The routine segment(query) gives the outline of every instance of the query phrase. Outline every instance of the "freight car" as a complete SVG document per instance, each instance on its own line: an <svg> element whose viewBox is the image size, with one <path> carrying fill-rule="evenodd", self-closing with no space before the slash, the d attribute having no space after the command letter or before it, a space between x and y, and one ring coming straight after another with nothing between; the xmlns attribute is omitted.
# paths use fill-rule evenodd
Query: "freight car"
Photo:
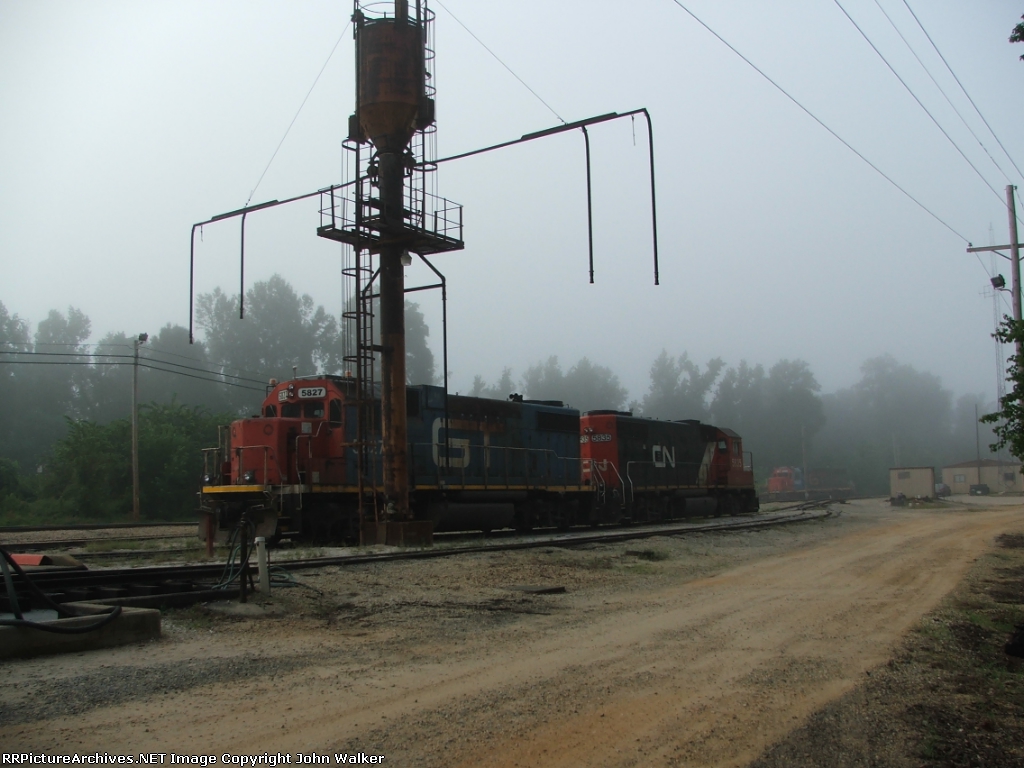
<svg viewBox="0 0 1024 768"><path fill-rule="evenodd" d="M757 509L752 470L736 433L693 421L673 422L657 421L609 411L580 412L557 401L532 401L513 396L507 401L448 395L438 386L420 385L407 387L410 505L417 520L430 521L435 531L516 529L657 520L688 515L735 513ZM201 536L226 541L244 514L258 535L270 538L295 535L324 540L358 540L361 522L387 519L390 513L380 494L382 471L379 439L360 449L356 412L361 406L353 377L315 376L271 384L259 415L236 421L222 431L219 447L206 450L206 467L200 494ZM372 398L368 408L379 433L380 401Z"/></svg>

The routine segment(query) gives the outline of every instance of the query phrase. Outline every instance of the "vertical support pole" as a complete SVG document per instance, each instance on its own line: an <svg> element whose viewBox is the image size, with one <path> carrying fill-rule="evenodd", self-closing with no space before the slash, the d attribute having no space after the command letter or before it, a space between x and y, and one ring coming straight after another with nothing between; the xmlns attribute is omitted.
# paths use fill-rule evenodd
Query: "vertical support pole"
<svg viewBox="0 0 1024 768"><path fill-rule="evenodd" d="M259 583L260 591L264 597L270 596L270 581L268 555L265 537L257 537L255 541L257 549L257 559Z"/></svg>
<svg viewBox="0 0 1024 768"><path fill-rule="evenodd" d="M590 284L594 284L594 264L593 241L592 204L591 154L590 149L589 135L586 126L580 126L585 139L587 194L588 232L589 262L589 280Z"/></svg>
<svg viewBox="0 0 1024 768"><path fill-rule="evenodd" d="M214 553L214 514L206 514L205 518L206 554L208 558L212 558Z"/></svg>
<svg viewBox="0 0 1024 768"><path fill-rule="evenodd" d="M979 478L980 476L981 459L980 456L980 434L978 406L975 402L975 420L976 442L976 454L977 464L979 468Z"/></svg>
<svg viewBox="0 0 1024 768"><path fill-rule="evenodd" d="M802 467L804 491L805 500L809 500L808 471L807 465L805 431L805 427L802 423L801 428L801 440L802 462Z"/></svg>
<svg viewBox="0 0 1024 768"><path fill-rule="evenodd" d="M132 518L137 522L140 518L139 459L138 391L139 347L147 338L147 334L140 334L134 341L133 377L132 392L132 465L133 499Z"/></svg>
<svg viewBox="0 0 1024 768"><path fill-rule="evenodd" d="M240 311L239 318L244 320L244 269L245 247L245 227L246 213L243 213L241 218L240 273Z"/></svg>
<svg viewBox="0 0 1024 768"><path fill-rule="evenodd" d="M1015 186L1007 184L1006 193L1009 221L1009 228L1011 252L1012 296L1012 304L1014 319L1017 323L1021 323L1021 285L1019 245L1014 195ZM1022 358L1022 342L1017 340L1015 353L1018 358L1018 365L1024 362Z"/></svg>
<svg viewBox="0 0 1024 768"><path fill-rule="evenodd" d="M445 467L450 469L450 452L449 405L448 399L449 393L448 370L447 318L447 308L446 279L427 258L420 254L420 258L434 273L441 280L442 302L442 328L443 350L443 376L444 398L444 409L443 413L445 434L445 451L444 455ZM440 463L437 469L440 470Z"/></svg>
<svg viewBox="0 0 1024 768"><path fill-rule="evenodd" d="M382 430L384 461L384 491L396 521L410 520L407 439L405 320L404 315L404 266L402 262L405 251L401 246L384 246L380 254L380 284L381 328ZM401 153L395 152L380 152L379 157L380 193L386 227L390 232L399 233L403 229L404 169Z"/></svg>
<svg viewBox="0 0 1024 768"><path fill-rule="evenodd" d="M654 285L660 285L656 207L655 165L654 160L653 130L651 118L646 108L639 110L644 114L647 123L649 139L649 151L651 194L652 224L652 228L654 259Z"/></svg>
<svg viewBox="0 0 1024 768"><path fill-rule="evenodd" d="M190 297L189 320L189 344L194 344L194 236L197 225L193 225L191 232L190 243Z"/></svg>
<svg viewBox="0 0 1024 768"><path fill-rule="evenodd" d="M247 509L242 514L239 522L240 548L239 595L239 600L242 604L247 602L247 594L249 574L249 568L248 561L249 557L248 540L248 528Z"/></svg>

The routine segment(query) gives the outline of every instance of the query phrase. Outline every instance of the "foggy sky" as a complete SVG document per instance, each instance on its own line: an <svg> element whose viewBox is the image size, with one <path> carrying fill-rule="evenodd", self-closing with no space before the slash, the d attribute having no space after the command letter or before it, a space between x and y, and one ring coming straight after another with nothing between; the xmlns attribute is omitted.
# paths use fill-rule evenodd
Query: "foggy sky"
<svg viewBox="0 0 1024 768"><path fill-rule="evenodd" d="M649 366L660 351L769 365L781 358L805 358L827 392L855 383L863 360L884 353L938 375L953 392L995 393L993 310L987 288L989 259L965 254L966 244L1008 243L1003 178L893 32L874 0L842 2L992 185L990 192L830 0L687 2L688 7L958 233L924 213L669 0L570 2L443 2L566 121L647 106L654 120L662 285L653 286L645 124L628 120L592 127L597 284L588 285L583 138L576 132L440 167L439 192L464 205L466 250L433 259L448 278L451 389L467 390L475 373L493 381L507 365L515 374L552 353L567 367L583 356L614 369L636 399L646 392ZM192 223L243 206L352 13L350 2L133 2L0 0L0 302L35 324L52 308L80 307L93 321L93 342L109 331L154 332L166 322L187 324L189 234ZM508 72L436 2L438 145L443 156L557 125L560 120ZM1003 2L909 1L1016 162L1024 168L1020 121L1024 46L1006 42L1024 7ZM339 181L342 142L353 105L353 40L347 32L252 200L283 199ZM246 285L278 273L337 316L342 308L339 246L316 237L316 199L248 217ZM197 291L238 291L238 220L206 227L197 248ZM1023 184L899 0L880 0L1013 182ZM432 331L432 348L440 361L440 296L417 294ZM407 271L408 284L432 282L424 267Z"/></svg>

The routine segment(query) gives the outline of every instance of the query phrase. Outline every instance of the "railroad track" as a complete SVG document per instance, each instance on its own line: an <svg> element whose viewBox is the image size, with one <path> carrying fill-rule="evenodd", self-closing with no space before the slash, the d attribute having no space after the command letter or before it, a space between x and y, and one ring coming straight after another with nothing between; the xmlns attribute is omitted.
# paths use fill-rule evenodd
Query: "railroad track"
<svg viewBox="0 0 1024 768"><path fill-rule="evenodd" d="M0 526L0 533L28 533L52 531L93 530L111 530L140 528L173 527L177 526L195 528L197 524L194 520L186 522L144 522L73 524L33 526Z"/></svg>
<svg viewBox="0 0 1024 768"><path fill-rule="evenodd" d="M787 524L827 518L835 513L820 507L816 509L795 509L772 513L700 522L688 522L532 535L503 541L478 544L453 544L421 549L296 559L275 559L271 565L289 572L332 566L348 566L404 560L412 560L549 547L570 547L696 533L746 531ZM116 587L147 594L151 586L158 591L147 595L155 599L168 583L176 585L189 584L187 591L199 590L205 593L220 580L225 571L225 563L212 564L187 564L75 570L57 568L35 571L30 576L42 591L55 594Z"/></svg>
<svg viewBox="0 0 1024 768"><path fill-rule="evenodd" d="M33 540L8 543L0 542L0 545L23 552L45 550L64 549L76 547L85 547L89 545L98 543L107 544L121 542L136 542L166 540L177 540L190 537L190 533L182 532L183 533L140 536L106 537L75 539ZM161 550L148 550L154 552L158 552Z"/></svg>

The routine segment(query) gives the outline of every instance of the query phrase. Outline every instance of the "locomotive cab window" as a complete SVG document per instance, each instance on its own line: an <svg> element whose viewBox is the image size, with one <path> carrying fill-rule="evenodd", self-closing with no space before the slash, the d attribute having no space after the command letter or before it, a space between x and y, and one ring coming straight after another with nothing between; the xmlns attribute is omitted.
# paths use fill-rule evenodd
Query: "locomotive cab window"
<svg viewBox="0 0 1024 768"><path fill-rule="evenodd" d="M728 447L726 441L722 440L718 442L718 451L724 453L728 451Z"/></svg>
<svg viewBox="0 0 1024 768"><path fill-rule="evenodd" d="M301 415L301 408L299 403L286 402L281 405L281 416L284 418L299 418Z"/></svg>
<svg viewBox="0 0 1024 768"><path fill-rule="evenodd" d="M331 399L329 403L329 421L333 424L340 424L342 420L341 413L341 401L337 399Z"/></svg>
<svg viewBox="0 0 1024 768"><path fill-rule="evenodd" d="M733 441L733 455L739 456L741 452L740 441L736 440L738 441Z"/></svg>
<svg viewBox="0 0 1024 768"><path fill-rule="evenodd" d="M324 418L324 405L322 401L308 401L304 403L303 402L304 418L316 418L320 419Z"/></svg>
<svg viewBox="0 0 1024 768"><path fill-rule="evenodd" d="M268 405L265 409L265 417L277 417L277 410L275 405Z"/></svg>

